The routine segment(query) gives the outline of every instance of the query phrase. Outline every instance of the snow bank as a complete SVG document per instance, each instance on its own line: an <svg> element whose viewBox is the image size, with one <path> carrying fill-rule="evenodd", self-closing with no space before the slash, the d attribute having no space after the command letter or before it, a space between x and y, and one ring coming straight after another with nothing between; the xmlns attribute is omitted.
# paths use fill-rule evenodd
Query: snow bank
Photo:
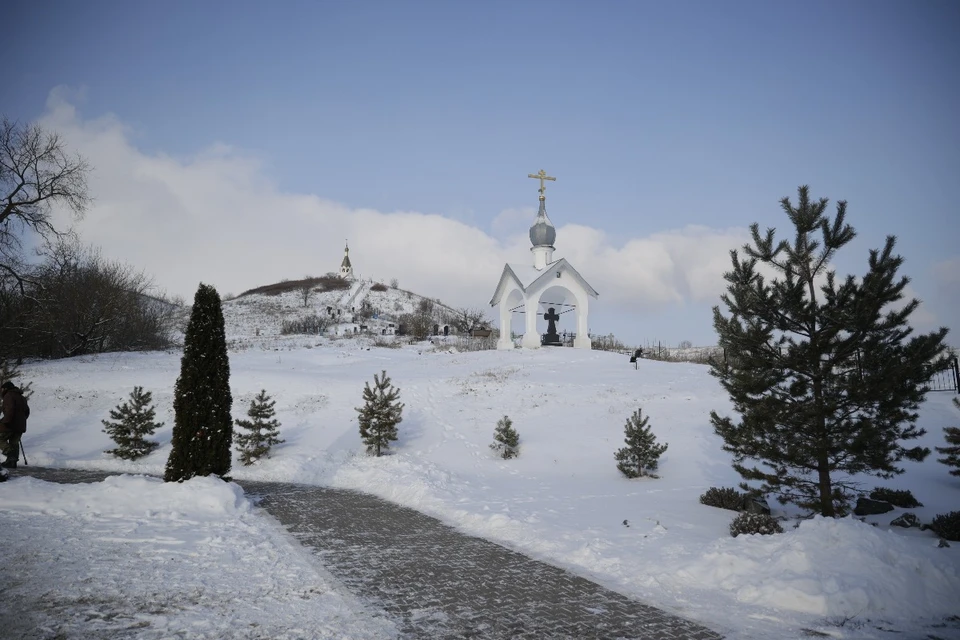
<svg viewBox="0 0 960 640"><path fill-rule="evenodd" d="M3 509L9 511L33 512L39 510L47 515L113 517L135 514L152 517L205 520L238 516L250 511L250 503L238 485L207 477L197 477L181 483L166 483L157 478L125 475L110 477L99 483L68 485L49 483L27 477L15 480L16 490L2 493Z"/></svg>
<svg viewBox="0 0 960 640"><path fill-rule="evenodd" d="M747 535L718 541L700 558L681 568L675 577L678 582L701 588L715 588L733 595L738 602L819 615L831 618L865 617L874 619L915 617L919 612L926 616L956 615L960 595L960 578L955 565L945 561L944 550L936 548L936 540L931 540L924 546L891 531L879 529L852 518L828 519L818 516L781 535Z"/></svg>

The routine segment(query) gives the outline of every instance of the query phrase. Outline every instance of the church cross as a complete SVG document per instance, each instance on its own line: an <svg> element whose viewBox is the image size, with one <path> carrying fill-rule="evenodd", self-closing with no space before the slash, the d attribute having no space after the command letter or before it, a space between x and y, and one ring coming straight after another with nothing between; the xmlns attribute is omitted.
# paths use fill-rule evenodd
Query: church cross
<svg viewBox="0 0 960 640"><path fill-rule="evenodd" d="M537 174L528 174L528 178L540 179L540 187L539 191L540 195L540 199L545 199L545 186L544 181L547 180L554 181L557 179L554 177L547 176L545 171L541 169Z"/></svg>

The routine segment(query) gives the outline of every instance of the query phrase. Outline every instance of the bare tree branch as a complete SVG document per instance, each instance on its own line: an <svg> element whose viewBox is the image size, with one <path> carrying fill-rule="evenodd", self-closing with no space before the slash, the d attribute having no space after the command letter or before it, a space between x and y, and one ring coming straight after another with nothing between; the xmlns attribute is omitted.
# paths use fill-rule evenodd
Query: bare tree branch
<svg viewBox="0 0 960 640"><path fill-rule="evenodd" d="M23 125L4 117L0 126L0 266L17 280L23 276L19 261L23 233L35 233L48 242L69 236L71 231L57 229L51 218L52 206L62 206L72 211L77 219L82 218L91 202L86 180L90 167L81 156L68 154L61 137L35 124Z"/></svg>

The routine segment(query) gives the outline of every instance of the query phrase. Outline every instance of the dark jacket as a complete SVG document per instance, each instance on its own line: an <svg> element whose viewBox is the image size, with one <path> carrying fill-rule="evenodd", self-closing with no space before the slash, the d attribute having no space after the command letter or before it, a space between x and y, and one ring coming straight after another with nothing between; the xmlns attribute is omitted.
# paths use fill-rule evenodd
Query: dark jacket
<svg viewBox="0 0 960 640"><path fill-rule="evenodd" d="M2 391L2 401L3 415L0 419L0 430L23 433L26 429L27 419L29 415L29 407L19 388L15 387L11 387Z"/></svg>

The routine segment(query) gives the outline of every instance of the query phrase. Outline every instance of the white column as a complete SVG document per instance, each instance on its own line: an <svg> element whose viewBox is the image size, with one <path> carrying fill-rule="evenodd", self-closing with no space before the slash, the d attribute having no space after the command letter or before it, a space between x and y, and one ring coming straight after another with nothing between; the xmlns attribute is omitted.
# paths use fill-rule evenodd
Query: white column
<svg viewBox="0 0 960 640"><path fill-rule="evenodd" d="M538 309L538 297L533 297L529 295L524 299L525 307L525 332L521 343L524 348L528 348L535 349L540 348L540 335L538 334L536 326Z"/></svg>
<svg viewBox="0 0 960 640"><path fill-rule="evenodd" d="M584 294L575 296L577 303L576 315L577 327L576 331L577 335L574 341L574 348L588 349L592 348L592 342L589 337L588 333L589 325L588 321L589 301L589 296Z"/></svg>
<svg viewBox="0 0 960 640"><path fill-rule="evenodd" d="M502 350L513 349L514 345L511 334L512 322L509 300L510 293L506 293L501 299L499 306L500 328L500 335L497 344L497 349Z"/></svg>

